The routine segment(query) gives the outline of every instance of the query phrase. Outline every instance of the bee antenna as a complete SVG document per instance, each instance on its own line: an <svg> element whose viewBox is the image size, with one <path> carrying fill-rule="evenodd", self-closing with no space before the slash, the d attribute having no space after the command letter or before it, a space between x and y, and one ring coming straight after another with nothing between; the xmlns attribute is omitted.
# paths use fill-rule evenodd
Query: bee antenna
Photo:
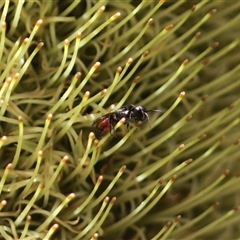
<svg viewBox="0 0 240 240"><path fill-rule="evenodd" d="M150 128L151 128L151 123L149 117L147 113L150 112L157 112L164 113L164 111L162 110L147 110L145 113L146 117L147 117Z"/></svg>
<svg viewBox="0 0 240 240"><path fill-rule="evenodd" d="M147 113L149 111L145 112L145 114L148 120L149 126L151 129L151 123L149 117Z"/></svg>
<svg viewBox="0 0 240 240"><path fill-rule="evenodd" d="M147 112L157 112L164 113L164 111L162 110L147 110Z"/></svg>

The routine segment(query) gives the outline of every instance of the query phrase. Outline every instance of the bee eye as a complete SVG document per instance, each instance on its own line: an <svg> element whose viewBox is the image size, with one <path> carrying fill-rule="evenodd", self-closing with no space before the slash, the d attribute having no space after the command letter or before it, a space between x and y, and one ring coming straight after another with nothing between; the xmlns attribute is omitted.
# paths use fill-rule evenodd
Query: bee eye
<svg viewBox="0 0 240 240"><path fill-rule="evenodd" d="M134 110L134 118L139 121L144 121L146 118L146 112L144 108L140 106L138 108L137 106Z"/></svg>

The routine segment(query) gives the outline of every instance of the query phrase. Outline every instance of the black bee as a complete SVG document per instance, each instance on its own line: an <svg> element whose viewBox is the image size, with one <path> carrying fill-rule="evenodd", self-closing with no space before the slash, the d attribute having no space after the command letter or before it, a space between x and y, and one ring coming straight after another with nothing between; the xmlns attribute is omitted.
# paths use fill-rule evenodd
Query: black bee
<svg viewBox="0 0 240 240"><path fill-rule="evenodd" d="M113 130L116 124L123 118L125 118L125 123L127 127L128 130L129 128L129 120L132 120L136 122L143 121L146 119L148 120L150 127L151 125L150 120L148 114L148 112L154 111L159 112L164 112L161 110L146 110L143 106L139 106L129 105L128 106L124 106L116 110L102 116L95 120L92 125L95 126L95 132L94 132L97 139L100 139Z"/></svg>

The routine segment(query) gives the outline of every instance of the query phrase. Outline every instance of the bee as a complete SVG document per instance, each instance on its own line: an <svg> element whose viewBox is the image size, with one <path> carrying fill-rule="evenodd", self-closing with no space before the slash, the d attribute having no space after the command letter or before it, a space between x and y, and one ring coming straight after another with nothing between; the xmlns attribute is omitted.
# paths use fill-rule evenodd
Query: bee
<svg viewBox="0 0 240 240"><path fill-rule="evenodd" d="M142 122L147 119L150 126L151 128L151 123L149 117L148 112L152 112L152 111L164 113L163 112L162 110L147 110L145 107L141 106L128 105L120 108L104 115L95 120L92 125L96 127L94 132L97 139L101 139L103 137L108 133L113 131L116 124L123 118L125 118L125 123L127 127L128 130L129 128L129 121L133 121L136 123L140 121Z"/></svg>

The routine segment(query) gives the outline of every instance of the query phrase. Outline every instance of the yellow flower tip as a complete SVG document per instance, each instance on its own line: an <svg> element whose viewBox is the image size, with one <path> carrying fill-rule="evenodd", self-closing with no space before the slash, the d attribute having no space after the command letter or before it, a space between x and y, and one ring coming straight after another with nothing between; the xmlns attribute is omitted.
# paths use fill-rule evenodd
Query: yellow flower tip
<svg viewBox="0 0 240 240"><path fill-rule="evenodd" d="M13 80L17 80L20 74L19 73L15 73L13 77Z"/></svg>
<svg viewBox="0 0 240 240"><path fill-rule="evenodd" d="M191 157L190 159L188 159L184 161L186 165L187 164L189 164L194 161L193 160Z"/></svg>
<svg viewBox="0 0 240 240"><path fill-rule="evenodd" d="M215 208L219 207L220 203L219 202L215 202L213 205L213 208L217 209Z"/></svg>
<svg viewBox="0 0 240 240"><path fill-rule="evenodd" d="M2 144L6 142L7 138L8 137L4 136L0 139L0 141Z"/></svg>
<svg viewBox="0 0 240 240"><path fill-rule="evenodd" d="M23 40L23 44L26 45L28 43L29 39L30 38L26 38Z"/></svg>
<svg viewBox="0 0 240 240"><path fill-rule="evenodd" d="M96 62L93 66L93 67L95 70L100 67L101 63L100 62Z"/></svg>
<svg viewBox="0 0 240 240"><path fill-rule="evenodd" d="M47 121L51 121L53 116L53 114L49 113L47 117Z"/></svg>
<svg viewBox="0 0 240 240"><path fill-rule="evenodd" d="M171 178L172 183L173 182L177 179L177 175L173 175Z"/></svg>
<svg viewBox="0 0 240 240"><path fill-rule="evenodd" d="M2 28L5 29L6 29L7 26L5 21L3 21L2 24Z"/></svg>
<svg viewBox="0 0 240 240"><path fill-rule="evenodd" d="M158 184L162 185L164 181L161 177L158 181Z"/></svg>
<svg viewBox="0 0 240 240"><path fill-rule="evenodd" d="M122 68L119 66L117 69L117 73L120 74L122 72Z"/></svg>
<svg viewBox="0 0 240 240"><path fill-rule="evenodd" d="M213 49L218 47L219 46L219 42L214 42L211 46Z"/></svg>
<svg viewBox="0 0 240 240"><path fill-rule="evenodd" d="M186 93L184 91L179 94L179 98L183 99L185 97Z"/></svg>
<svg viewBox="0 0 240 240"><path fill-rule="evenodd" d="M169 228L172 224L170 221L166 223L165 226L167 228Z"/></svg>
<svg viewBox="0 0 240 240"><path fill-rule="evenodd" d="M59 224L54 224L51 228L51 230L55 231L59 228Z"/></svg>
<svg viewBox="0 0 240 240"><path fill-rule="evenodd" d="M97 180L97 184L101 184L103 180L103 176L101 175L100 175Z"/></svg>
<svg viewBox="0 0 240 240"><path fill-rule="evenodd" d="M126 170L126 165L124 165L120 168L120 172L124 173L123 172Z"/></svg>
<svg viewBox="0 0 240 240"><path fill-rule="evenodd" d="M38 152L38 157L42 157L43 155L43 151L41 150L39 151Z"/></svg>
<svg viewBox="0 0 240 240"><path fill-rule="evenodd" d="M111 104L109 108L109 111L111 111L115 110L115 106L116 108L115 104Z"/></svg>
<svg viewBox="0 0 240 240"><path fill-rule="evenodd" d="M93 143L94 146L97 147L99 142L100 141L96 139L95 135L94 134L95 139Z"/></svg>
<svg viewBox="0 0 240 240"><path fill-rule="evenodd" d="M174 26L175 25L171 24L165 27L166 32L167 31L171 30Z"/></svg>
<svg viewBox="0 0 240 240"><path fill-rule="evenodd" d="M228 108L230 110L232 110L234 108L234 104L230 104Z"/></svg>
<svg viewBox="0 0 240 240"><path fill-rule="evenodd" d="M44 238L45 239L49 239L56 231L57 229L58 231L59 225L60 224L55 224L53 225L52 225L47 234Z"/></svg>
<svg viewBox="0 0 240 240"><path fill-rule="evenodd" d="M95 134L92 132L90 132L89 135L89 140L94 140L95 138Z"/></svg>
<svg viewBox="0 0 240 240"><path fill-rule="evenodd" d="M69 158L66 154L62 159L62 160L65 164L69 159Z"/></svg>
<svg viewBox="0 0 240 240"><path fill-rule="evenodd" d="M149 53L149 52L147 49L142 55L145 59L148 55Z"/></svg>
<svg viewBox="0 0 240 240"><path fill-rule="evenodd" d="M133 58L129 58L127 61L127 65L128 65L132 64L133 60Z"/></svg>
<svg viewBox="0 0 240 240"><path fill-rule="evenodd" d="M204 103L208 98L208 95L204 95L201 99Z"/></svg>
<svg viewBox="0 0 240 240"><path fill-rule="evenodd" d="M22 123L23 121L23 120L22 116L19 116L18 119L19 123Z"/></svg>
<svg viewBox="0 0 240 240"><path fill-rule="evenodd" d="M136 76L138 77L135 77L134 81L133 81L135 84L140 82L140 76Z"/></svg>
<svg viewBox="0 0 240 240"><path fill-rule="evenodd" d="M167 1L165 0L160 0L161 3L165 3Z"/></svg>
<svg viewBox="0 0 240 240"><path fill-rule="evenodd" d="M215 14L217 11L216 9L212 9L209 13L211 16Z"/></svg>
<svg viewBox="0 0 240 240"><path fill-rule="evenodd" d="M4 207L5 205L6 207L7 201L6 200L2 200L0 203L0 208Z"/></svg>
<svg viewBox="0 0 240 240"><path fill-rule="evenodd" d="M178 150L181 151L185 146L186 145L182 144L178 146Z"/></svg>
<svg viewBox="0 0 240 240"><path fill-rule="evenodd" d="M38 49L41 49L44 45L43 41L42 43L41 41L37 46Z"/></svg>
<svg viewBox="0 0 240 240"><path fill-rule="evenodd" d="M97 240L99 236L99 234L98 233L94 233L94 235L92 237L93 240Z"/></svg>
<svg viewBox="0 0 240 240"><path fill-rule="evenodd" d="M107 204L109 202L110 198L107 196L106 198L105 196L104 202Z"/></svg>
<svg viewBox="0 0 240 240"><path fill-rule="evenodd" d="M105 6L102 6L99 10L98 9L99 13L103 13L105 10Z"/></svg>
<svg viewBox="0 0 240 240"><path fill-rule="evenodd" d="M121 16L121 13L119 12L116 13L110 18L114 20Z"/></svg>
<svg viewBox="0 0 240 240"><path fill-rule="evenodd" d="M195 35L195 38L198 38L196 39L200 38L201 34L201 32L197 32Z"/></svg>
<svg viewBox="0 0 240 240"><path fill-rule="evenodd" d="M150 18L148 21L148 25L152 25L154 22L153 18Z"/></svg>
<svg viewBox="0 0 240 240"><path fill-rule="evenodd" d="M186 58L182 63L183 66L185 67L189 62L188 58L187 60Z"/></svg>
<svg viewBox="0 0 240 240"><path fill-rule="evenodd" d="M104 89L99 92L100 96L102 96L106 94L107 93L107 89Z"/></svg>
<svg viewBox="0 0 240 240"><path fill-rule="evenodd" d="M230 171L231 170L227 169L223 172L223 174L226 178L227 175L229 175Z"/></svg>
<svg viewBox="0 0 240 240"><path fill-rule="evenodd" d="M206 138L207 135L205 134L203 134L197 137L201 140L205 138Z"/></svg>
<svg viewBox="0 0 240 240"><path fill-rule="evenodd" d="M88 91L87 90L84 94L84 99L87 100L90 96L90 92Z"/></svg>
<svg viewBox="0 0 240 240"><path fill-rule="evenodd" d="M233 209L235 212L239 210L240 208L239 204L238 206L234 207Z"/></svg>
<svg viewBox="0 0 240 240"><path fill-rule="evenodd" d="M64 41L64 45L67 46L69 46L70 43L68 39L65 39Z"/></svg>
<svg viewBox="0 0 240 240"><path fill-rule="evenodd" d="M12 163L10 163L6 166L6 170L11 170L13 166Z"/></svg>
<svg viewBox="0 0 240 240"><path fill-rule="evenodd" d="M89 120L94 121L96 118L94 114L90 113L88 117L85 115L82 117L86 120L91 119Z"/></svg>
<svg viewBox="0 0 240 240"><path fill-rule="evenodd" d="M81 39L82 35L82 33L81 32L77 32L77 36L76 37L77 39Z"/></svg>
<svg viewBox="0 0 240 240"><path fill-rule="evenodd" d="M192 115L190 115L186 117L186 121L190 121L192 119Z"/></svg>
<svg viewBox="0 0 240 240"><path fill-rule="evenodd" d="M175 222L179 222L181 219L181 215L179 215L175 218Z"/></svg>
<svg viewBox="0 0 240 240"><path fill-rule="evenodd" d="M238 145L240 142L240 140L236 140L234 143L234 145Z"/></svg>
<svg viewBox="0 0 240 240"><path fill-rule="evenodd" d="M207 65L210 61L210 59L208 57L206 60L205 58L202 62L203 65Z"/></svg>
<svg viewBox="0 0 240 240"><path fill-rule="evenodd" d="M10 83L12 79L11 77L7 77L6 82L7 84L11 84Z"/></svg>
<svg viewBox="0 0 240 240"><path fill-rule="evenodd" d="M43 20L41 19L39 19L36 23L35 25L38 27L39 27L43 24Z"/></svg>
<svg viewBox="0 0 240 240"><path fill-rule="evenodd" d="M27 222L31 222L31 218L32 219L30 215L28 215L26 219Z"/></svg>
<svg viewBox="0 0 240 240"><path fill-rule="evenodd" d="M124 124L126 120L127 119L123 118L119 121L121 124Z"/></svg>
<svg viewBox="0 0 240 240"><path fill-rule="evenodd" d="M111 200L110 204L114 204L116 201L116 197L113 197Z"/></svg>
<svg viewBox="0 0 240 240"><path fill-rule="evenodd" d="M82 75L81 72L77 72L74 77L74 78L79 79L81 76Z"/></svg>
<svg viewBox="0 0 240 240"><path fill-rule="evenodd" d="M222 142L225 140L225 136L224 135L220 137L219 141Z"/></svg>
<svg viewBox="0 0 240 240"><path fill-rule="evenodd" d="M196 8L196 5L193 5L191 9L192 12L194 12Z"/></svg>
<svg viewBox="0 0 240 240"><path fill-rule="evenodd" d="M73 193L72 193L67 196L68 201L71 201L75 196L75 194Z"/></svg>
<svg viewBox="0 0 240 240"><path fill-rule="evenodd" d="M39 183L39 188L42 189L44 188L44 183Z"/></svg>

